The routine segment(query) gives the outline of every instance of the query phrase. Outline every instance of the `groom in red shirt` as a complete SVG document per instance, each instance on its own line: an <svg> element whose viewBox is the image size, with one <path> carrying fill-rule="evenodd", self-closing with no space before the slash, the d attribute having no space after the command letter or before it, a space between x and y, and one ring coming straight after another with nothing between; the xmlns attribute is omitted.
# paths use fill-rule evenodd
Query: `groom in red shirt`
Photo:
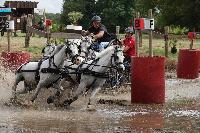
<svg viewBox="0 0 200 133"><path fill-rule="evenodd" d="M130 65L131 59L131 57L136 56L135 43L135 38L133 36L133 28L131 27L129 27L125 29L125 38L122 42L122 43L125 47L123 51L124 52L124 56L125 56L124 62L128 62Z"/></svg>

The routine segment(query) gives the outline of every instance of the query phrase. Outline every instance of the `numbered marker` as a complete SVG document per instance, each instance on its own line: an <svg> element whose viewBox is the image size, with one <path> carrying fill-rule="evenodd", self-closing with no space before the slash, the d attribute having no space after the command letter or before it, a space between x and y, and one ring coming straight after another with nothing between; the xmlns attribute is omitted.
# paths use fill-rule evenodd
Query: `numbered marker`
<svg viewBox="0 0 200 133"><path fill-rule="evenodd" d="M6 21L5 25L6 23L6 29L9 30L14 30L14 20L9 20L11 21Z"/></svg>
<svg viewBox="0 0 200 133"><path fill-rule="evenodd" d="M9 22L7 20L5 24L6 24L6 29L9 29Z"/></svg>
<svg viewBox="0 0 200 133"><path fill-rule="evenodd" d="M154 19L144 18L144 29L150 30L154 30Z"/></svg>
<svg viewBox="0 0 200 133"><path fill-rule="evenodd" d="M138 19L134 19L134 29L138 29L139 30L144 29L144 19L140 18L136 18Z"/></svg>

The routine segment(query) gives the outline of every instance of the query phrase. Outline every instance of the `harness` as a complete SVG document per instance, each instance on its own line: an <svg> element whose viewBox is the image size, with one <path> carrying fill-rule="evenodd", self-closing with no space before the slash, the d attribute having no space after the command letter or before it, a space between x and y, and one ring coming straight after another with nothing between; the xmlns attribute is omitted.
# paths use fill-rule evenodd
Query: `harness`
<svg viewBox="0 0 200 133"><path fill-rule="evenodd" d="M44 57L40 60L39 60L37 69L33 70L22 70L22 67L28 63L30 62L28 62L20 67L16 72L16 73L29 72L35 72L35 79L38 83L40 79L39 71L41 67L42 62L48 59L49 59L49 64L48 68L42 68L41 71L43 73L48 73L59 74L61 75L65 73L66 72L61 69L58 68L61 66L57 66L54 61L54 55L53 55L49 57ZM66 53L69 53L70 50L67 46L66 51ZM52 66L53 65L54 68L51 68ZM60 78L57 80L56 80L57 82ZM77 56L76 54L75 56ZM73 56L72 58L74 58ZM60 65L62 65L61 63Z"/></svg>
<svg viewBox="0 0 200 133"><path fill-rule="evenodd" d="M124 63L120 62L114 64L116 65L113 65L112 59L114 58L115 61L115 55L114 53L111 57L111 66L106 66L95 64L98 62L100 58L98 58L94 60L90 63L83 62L76 68L72 68L70 64L70 66L65 66L64 71L65 79L66 77L68 78L75 83L77 80L78 84L79 82L80 84L81 74L86 75L95 76L93 77L101 78L109 78L110 76L109 72L97 72L92 69L96 66L101 67L105 67L110 69L115 68L113 69L118 69L117 65L122 64ZM72 74L75 74L76 76L76 81L74 81L70 75ZM89 65L85 68L82 68L82 67L84 64L88 64ZM96 82L96 78L95 79L90 86L91 86ZM74 70L74 72L69 72L70 68L72 70ZM90 69L88 68L93 67ZM118 52L117 50L116 52Z"/></svg>

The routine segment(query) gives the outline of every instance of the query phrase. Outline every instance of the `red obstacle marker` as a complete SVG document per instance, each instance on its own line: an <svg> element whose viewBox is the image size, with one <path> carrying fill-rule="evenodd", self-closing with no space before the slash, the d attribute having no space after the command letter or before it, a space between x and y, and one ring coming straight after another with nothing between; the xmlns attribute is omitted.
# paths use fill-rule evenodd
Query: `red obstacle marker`
<svg viewBox="0 0 200 133"><path fill-rule="evenodd" d="M131 67L131 76L132 74L131 81L131 102L134 103L157 103L161 104L165 102L165 80L164 71L165 57L134 57L132 58Z"/></svg>
<svg viewBox="0 0 200 133"><path fill-rule="evenodd" d="M26 52L4 52L6 51L2 52L1 56L2 58L2 62L4 67L14 70L18 68L18 67L24 63L28 62L30 59L30 53Z"/></svg>
<svg viewBox="0 0 200 133"><path fill-rule="evenodd" d="M196 33L194 32L188 32L188 39L190 40L194 40L196 37Z"/></svg>
<svg viewBox="0 0 200 133"><path fill-rule="evenodd" d="M183 49L179 50L178 62L177 69L177 78L190 79L194 79L199 77L200 58L200 50L194 50L196 49L191 50L187 49Z"/></svg>

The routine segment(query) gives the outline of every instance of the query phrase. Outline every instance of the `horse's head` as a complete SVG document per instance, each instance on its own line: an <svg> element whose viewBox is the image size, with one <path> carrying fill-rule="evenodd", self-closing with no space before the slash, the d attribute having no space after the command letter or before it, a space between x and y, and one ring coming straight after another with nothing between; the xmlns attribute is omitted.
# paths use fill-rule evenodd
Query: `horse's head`
<svg viewBox="0 0 200 133"><path fill-rule="evenodd" d="M70 55L69 56L69 59L70 57L73 63L74 61L78 55L78 48L77 44L72 42L68 42L66 45L66 54Z"/></svg>
<svg viewBox="0 0 200 133"><path fill-rule="evenodd" d="M76 43L71 42L67 44L66 52L71 56L71 57L79 55L78 54L78 47Z"/></svg>
<svg viewBox="0 0 200 133"><path fill-rule="evenodd" d="M88 57L90 45L92 44L92 40L91 37L87 36L83 37L82 35L81 40L81 42L78 48L79 48L79 52L80 54L81 55L77 56L75 64L76 62L77 66L79 64L83 61L86 60L87 56Z"/></svg>
<svg viewBox="0 0 200 133"><path fill-rule="evenodd" d="M52 56L56 48L56 45L54 44L48 44L42 49L43 57L48 57Z"/></svg>
<svg viewBox="0 0 200 133"><path fill-rule="evenodd" d="M115 47L114 54L112 56L112 62L114 62L114 64L117 68L117 69L121 70L125 70L125 68L123 64L124 58L123 51L124 47L120 45L115 45L117 46L113 46Z"/></svg>
<svg viewBox="0 0 200 133"><path fill-rule="evenodd" d="M83 53L81 52L86 53L90 52L89 51L89 49L92 43L92 38L88 36L83 37L82 35L80 46L80 52Z"/></svg>

